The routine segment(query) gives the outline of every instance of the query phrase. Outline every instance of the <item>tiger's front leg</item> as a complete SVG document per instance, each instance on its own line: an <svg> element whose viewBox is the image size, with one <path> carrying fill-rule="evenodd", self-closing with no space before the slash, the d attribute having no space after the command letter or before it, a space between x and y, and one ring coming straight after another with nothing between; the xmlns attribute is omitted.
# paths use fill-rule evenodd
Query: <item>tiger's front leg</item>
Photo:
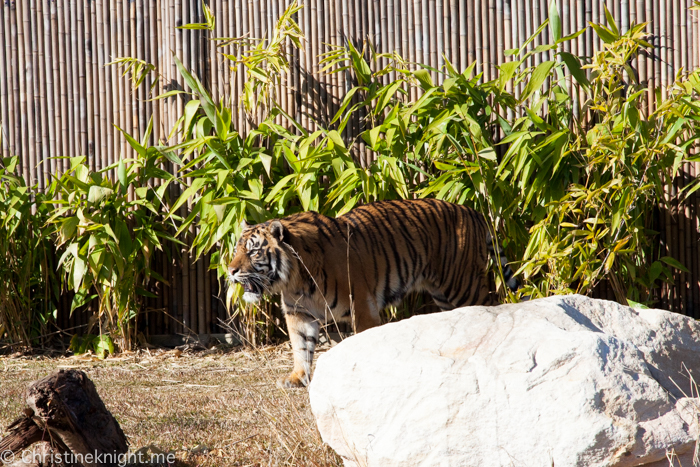
<svg viewBox="0 0 700 467"><path fill-rule="evenodd" d="M292 347L294 363L293 372L280 380L280 384L284 387L301 387L306 386L310 383L311 367L316 346L318 342L319 330L319 321L308 314L303 312L294 312L286 311L285 316L288 330Z"/></svg>

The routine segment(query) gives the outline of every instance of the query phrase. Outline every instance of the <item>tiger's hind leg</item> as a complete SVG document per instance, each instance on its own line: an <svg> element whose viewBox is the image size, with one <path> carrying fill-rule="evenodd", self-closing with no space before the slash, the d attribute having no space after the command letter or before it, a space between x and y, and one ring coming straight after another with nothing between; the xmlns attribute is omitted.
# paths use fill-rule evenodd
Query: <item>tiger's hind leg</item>
<svg viewBox="0 0 700 467"><path fill-rule="evenodd" d="M289 388L306 386L310 383L311 369L315 349L318 343L319 329L319 322L308 314L300 312L290 312L285 314L286 321L292 347L294 364L291 374L283 378L279 382L281 386Z"/></svg>

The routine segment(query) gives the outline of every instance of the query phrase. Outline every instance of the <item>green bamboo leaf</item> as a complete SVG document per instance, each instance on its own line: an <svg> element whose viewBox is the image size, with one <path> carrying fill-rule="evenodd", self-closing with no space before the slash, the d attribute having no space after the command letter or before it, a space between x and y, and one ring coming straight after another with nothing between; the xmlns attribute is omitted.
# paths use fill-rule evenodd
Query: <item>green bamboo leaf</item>
<svg viewBox="0 0 700 467"><path fill-rule="evenodd" d="M538 90L549 75L550 72L555 63L554 61L547 61L538 65L532 73L521 97L521 102L527 100L534 92Z"/></svg>
<svg viewBox="0 0 700 467"><path fill-rule="evenodd" d="M562 28L561 21L558 10L556 0L550 0L549 11L549 21L552 33L553 38L555 42L561 38L561 34Z"/></svg>
<svg viewBox="0 0 700 467"><path fill-rule="evenodd" d="M88 201L92 203L98 203L106 197L112 194L113 190L111 188L94 185L90 187L88 195Z"/></svg>
<svg viewBox="0 0 700 467"><path fill-rule="evenodd" d="M196 113L200 106L200 100L196 99L192 99L185 105L184 112L184 119L183 132L188 133L192 120L196 114Z"/></svg>
<svg viewBox="0 0 700 467"><path fill-rule="evenodd" d="M612 15L608 9L606 4L603 4L606 18L608 25L608 26L615 37L617 40L619 37L619 31Z"/></svg>
<svg viewBox="0 0 700 467"><path fill-rule="evenodd" d="M353 65L353 69L357 76L359 85L363 86L371 82L371 70L369 66L362 56L357 50L352 43L352 41L348 41L347 44L348 49L351 59Z"/></svg>
<svg viewBox="0 0 700 467"><path fill-rule="evenodd" d="M151 99L147 99L147 101L155 101L175 96L179 94L190 94L185 91L179 90L173 90L166 92L155 97Z"/></svg>
<svg viewBox="0 0 700 467"><path fill-rule="evenodd" d="M137 141L133 137L123 130L116 125L113 126L116 128L122 133L129 144L141 157L146 157L146 149Z"/></svg>
<svg viewBox="0 0 700 467"><path fill-rule="evenodd" d="M426 91L434 87L432 79L429 72L424 69L419 69L412 73L419 82L422 88Z"/></svg>
<svg viewBox="0 0 700 467"><path fill-rule="evenodd" d="M660 258L660 260L676 269L680 270L687 273L690 271L677 260L669 256L665 256Z"/></svg>
<svg viewBox="0 0 700 467"><path fill-rule="evenodd" d="M391 99L402 84L402 81L396 81L387 86L383 87L376 105L373 112L374 112L375 116L384 111L385 108L389 103Z"/></svg>
<svg viewBox="0 0 700 467"><path fill-rule="evenodd" d="M590 25L596 32L599 37L606 43L611 43L616 42L617 38L614 33L609 30L603 26L598 24L595 24L591 22Z"/></svg>
<svg viewBox="0 0 700 467"><path fill-rule="evenodd" d="M381 127L376 127L366 132L368 134L369 142L371 148L376 151L378 150L377 143L378 142L381 129Z"/></svg>
<svg viewBox="0 0 700 467"><path fill-rule="evenodd" d="M576 80L580 84L586 88L590 86L590 83L585 73L582 69L581 64L578 57L566 52L561 52L560 55L562 59L571 73L571 74Z"/></svg>
<svg viewBox="0 0 700 467"><path fill-rule="evenodd" d="M118 177L120 184L122 188L122 192L125 193L127 188L127 180L126 167L122 158L119 162L118 167Z"/></svg>
<svg viewBox="0 0 700 467"><path fill-rule="evenodd" d="M557 41L556 42L557 45L564 42L572 40L583 34L586 30L586 28L582 29L569 35L563 37Z"/></svg>
<svg viewBox="0 0 700 467"><path fill-rule="evenodd" d="M71 272L71 276L73 288L74 292L77 292L81 287L85 273L86 269L86 264L85 260L81 257L76 255L73 263L73 267Z"/></svg>
<svg viewBox="0 0 700 467"><path fill-rule="evenodd" d="M339 109L333 118L330 123L332 124L342 117L346 109L351 102L354 95L358 89L357 87L353 87L348 93L346 93L344 98Z"/></svg>
<svg viewBox="0 0 700 467"><path fill-rule="evenodd" d="M196 178L192 183L180 196L170 210L167 216L169 218L192 196L203 187L207 180L206 178Z"/></svg>

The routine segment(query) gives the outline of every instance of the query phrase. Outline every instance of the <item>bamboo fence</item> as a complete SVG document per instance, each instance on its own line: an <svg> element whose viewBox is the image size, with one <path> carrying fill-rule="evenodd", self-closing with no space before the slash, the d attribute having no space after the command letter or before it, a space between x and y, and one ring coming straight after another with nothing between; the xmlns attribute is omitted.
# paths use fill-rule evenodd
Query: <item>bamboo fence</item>
<svg viewBox="0 0 700 467"><path fill-rule="evenodd" d="M0 112L3 156L20 155L22 173L28 182L44 189L50 174L68 169L67 156L85 155L92 169L102 168L131 155L126 141L114 130L114 124L134 135L143 135L151 115L154 123L151 143L166 140L184 105L179 98L151 101L152 75L135 92L116 66L104 66L118 57L133 56L155 65L161 76L153 93L185 88L172 57L173 52L221 99L226 99L233 110L237 127L243 132L249 127L239 101L244 82L242 70L232 73L227 62L218 54L210 37L265 37L290 0L205 0L217 19L214 32L176 29L183 24L205 22L200 0L48 0L4 0L0 6ZM497 66L507 60L503 52L522 44L548 16L548 0L307 0L297 20L306 36L303 50L292 50L292 72L284 78L278 93L281 106L309 129L333 115L351 84L343 74L320 74L318 55L327 50L327 44L342 45L347 39L359 46L368 37L380 52L396 51L405 59L440 69L446 56L459 70L474 62L486 81L496 76ZM647 102L650 110L655 106L654 88L664 91L679 71L700 68L700 12L688 10L694 0L557 0L565 36L585 27L590 22L605 23L604 4L613 14L623 32L633 23L646 22L655 53L641 55L631 64L649 89ZM158 299L149 299L146 321L150 334L216 332L218 319L226 317L215 274L208 271L209 257L195 261L186 249L171 248L170 255L156 255L156 262L170 284L158 290ZM657 219L662 249L691 269L689 273L675 272L674 284L661 290L661 306L700 318L700 257L698 249L698 196L683 204L670 202ZM603 45L590 30L564 46L572 53L589 57ZM686 164L681 175L668 185L668 200L698 174L698 164ZM60 324L65 329L85 324L87 315L61 313ZM526 64L531 67L551 57L551 51L533 55ZM551 35L546 28L527 48L547 43ZM359 120L349 125L345 137L352 140L359 134ZM603 284L596 293L603 298L613 298L613 292ZM361 143L357 149L365 159L372 156Z"/></svg>

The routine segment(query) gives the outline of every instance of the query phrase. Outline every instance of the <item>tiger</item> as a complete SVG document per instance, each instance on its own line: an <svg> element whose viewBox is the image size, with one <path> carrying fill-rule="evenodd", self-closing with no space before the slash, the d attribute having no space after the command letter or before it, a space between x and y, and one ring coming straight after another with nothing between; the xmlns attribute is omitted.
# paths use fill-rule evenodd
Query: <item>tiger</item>
<svg viewBox="0 0 700 467"><path fill-rule="evenodd" d="M283 387L303 387L310 382L312 360L318 342L320 326L335 322L350 322L357 333L381 324L380 313L385 307L397 304L410 292L427 291L441 310L472 305L492 305L497 303L496 294L491 291L487 268L488 254L496 252L484 216L471 208L435 199L379 201L357 207L336 219L314 212L304 212L254 225L242 224L243 229L235 247L234 257L228 266L228 280L242 285L244 302L257 302L263 294L281 294L281 304L293 350L293 371L279 382ZM515 290L518 285L506 257L499 256L507 287Z"/></svg>

